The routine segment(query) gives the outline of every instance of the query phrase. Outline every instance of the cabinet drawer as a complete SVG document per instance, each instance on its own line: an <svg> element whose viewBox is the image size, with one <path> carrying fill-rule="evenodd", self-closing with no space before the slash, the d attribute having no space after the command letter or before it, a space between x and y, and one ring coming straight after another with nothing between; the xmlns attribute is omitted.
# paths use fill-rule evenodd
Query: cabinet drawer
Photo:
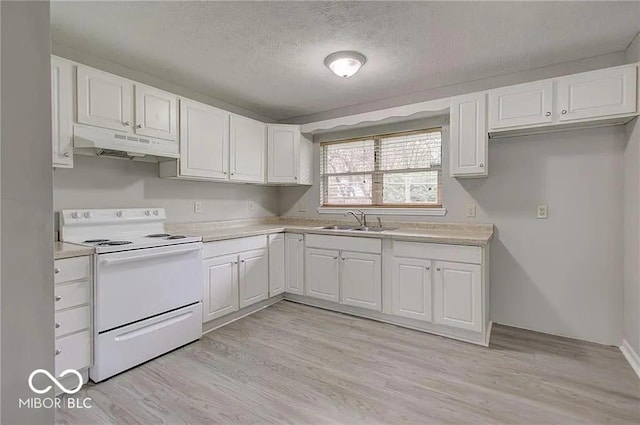
<svg viewBox="0 0 640 425"><path fill-rule="evenodd" d="M55 336L58 337L85 329L90 328L90 311L89 306L85 306L62 311L55 313Z"/></svg>
<svg viewBox="0 0 640 425"><path fill-rule="evenodd" d="M377 253L381 253L381 239L359 237L337 236L332 236L311 234L307 234L305 238L305 246L310 247L327 249L351 251L358 252Z"/></svg>
<svg viewBox="0 0 640 425"><path fill-rule="evenodd" d="M72 307L78 306L89 303L90 300L89 281L82 281L73 283L58 285L54 288L54 302L55 310L57 311Z"/></svg>
<svg viewBox="0 0 640 425"><path fill-rule="evenodd" d="M205 243L203 247L203 258L209 258L247 251L267 248L267 235L262 235L258 236L246 237L213 242Z"/></svg>
<svg viewBox="0 0 640 425"><path fill-rule="evenodd" d="M91 365L91 339L89 330L82 332L55 340L55 375L58 376L66 369L72 369L79 370Z"/></svg>
<svg viewBox="0 0 640 425"><path fill-rule="evenodd" d="M397 257L401 257L447 261L463 263L482 264L482 248L474 246L450 245L443 244L423 243L393 241L393 255Z"/></svg>
<svg viewBox="0 0 640 425"><path fill-rule="evenodd" d="M85 256L73 258L54 260L54 283L59 283L83 279L88 279L90 275L90 256Z"/></svg>

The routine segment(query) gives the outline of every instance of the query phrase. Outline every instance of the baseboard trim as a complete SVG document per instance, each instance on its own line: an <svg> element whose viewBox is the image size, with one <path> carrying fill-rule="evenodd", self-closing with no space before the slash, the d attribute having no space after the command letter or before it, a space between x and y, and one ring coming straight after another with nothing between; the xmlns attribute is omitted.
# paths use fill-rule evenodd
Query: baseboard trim
<svg viewBox="0 0 640 425"><path fill-rule="evenodd" d="M623 355L635 372L640 379L640 356L631 346L626 340L625 339L620 347L620 349Z"/></svg>
<svg viewBox="0 0 640 425"><path fill-rule="evenodd" d="M203 328L202 335L229 324L266 308L283 300L284 296L280 294L268 299L267 299L225 316L203 323Z"/></svg>

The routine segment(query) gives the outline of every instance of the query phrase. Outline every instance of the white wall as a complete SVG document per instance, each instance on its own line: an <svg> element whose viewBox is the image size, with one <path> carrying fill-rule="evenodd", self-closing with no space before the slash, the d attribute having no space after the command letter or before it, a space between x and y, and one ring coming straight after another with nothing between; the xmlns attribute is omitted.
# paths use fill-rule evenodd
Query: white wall
<svg viewBox="0 0 640 425"><path fill-rule="evenodd" d="M622 126L489 141L489 175L487 179L457 180L448 176L448 147L443 148L443 199L448 212L445 217L400 217L401 220L422 221L487 222L497 225L497 233L491 247L491 273L492 319L499 323L608 344L620 345L622 332L623 156L626 135ZM280 188L281 211L282 215L331 218L335 216L315 213L319 203L319 187L316 183L312 188ZM535 219L538 204L549 204L549 220ZM477 219L465 218L465 205L477 203ZM304 200L308 213L297 212L297 201ZM315 142L316 182L318 177L318 144ZM434 120L424 120L423 127L433 126ZM405 125L410 128L418 127L419 123L413 122ZM397 219L383 216L383 222Z"/></svg>
<svg viewBox="0 0 640 425"><path fill-rule="evenodd" d="M166 208L169 222L186 222L224 220L271 216L276 215L278 211L278 188L253 185L187 181L163 179L158 178L158 164L138 162L125 160L74 155L74 169L54 169L54 211L71 208L161 207ZM197 200L202 202L202 212L195 215L193 202ZM254 211L249 211L249 201L254 202Z"/></svg>
<svg viewBox="0 0 640 425"><path fill-rule="evenodd" d="M51 153L50 65L49 2L1 2L1 84L2 88L0 137L2 141L0 190L1 196L1 270L2 297L0 309L1 323L1 376L1 421L5 424L49 424L54 422L54 409L19 409L18 399L36 396L29 388L27 382L29 374L35 369L42 368L53 371L54 362L53 301L52 186Z"/></svg>
<svg viewBox="0 0 640 425"><path fill-rule="evenodd" d="M624 156L625 181L624 233L624 338L636 352L640 354L640 120L636 119L634 122L627 124L627 133L628 141ZM627 62L640 62L640 34L638 34L627 50Z"/></svg>

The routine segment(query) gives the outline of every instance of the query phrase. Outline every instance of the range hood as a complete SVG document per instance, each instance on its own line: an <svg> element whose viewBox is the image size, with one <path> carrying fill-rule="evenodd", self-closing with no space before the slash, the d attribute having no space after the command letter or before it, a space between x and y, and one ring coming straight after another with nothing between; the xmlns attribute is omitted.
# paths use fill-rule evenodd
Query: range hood
<svg viewBox="0 0 640 425"><path fill-rule="evenodd" d="M178 142L125 133L107 129L74 125L73 134L74 154L125 159L149 162L157 162L169 159L176 159L180 157Z"/></svg>

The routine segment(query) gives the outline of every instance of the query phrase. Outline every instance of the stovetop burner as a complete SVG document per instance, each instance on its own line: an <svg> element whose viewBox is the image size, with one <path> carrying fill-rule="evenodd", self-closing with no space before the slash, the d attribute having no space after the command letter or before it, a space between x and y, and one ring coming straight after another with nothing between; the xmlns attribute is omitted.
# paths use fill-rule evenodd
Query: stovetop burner
<svg viewBox="0 0 640 425"><path fill-rule="evenodd" d="M183 235L172 235L174 236L170 236L166 237L167 240L182 239L187 237Z"/></svg>
<svg viewBox="0 0 640 425"><path fill-rule="evenodd" d="M107 242L103 242L96 244L99 246L114 246L131 244L133 242L129 241L105 241Z"/></svg>
<svg viewBox="0 0 640 425"><path fill-rule="evenodd" d="M160 238L169 237L170 235L166 233L160 233L156 234L151 234L144 237L151 238Z"/></svg>
<svg viewBox="0 0 640 425"><path fill-rule="evenodd" d="M91 240L86 240L82 242L84 243L96 243L107 242L110 240L108 239L89 239Z"/></svg>

